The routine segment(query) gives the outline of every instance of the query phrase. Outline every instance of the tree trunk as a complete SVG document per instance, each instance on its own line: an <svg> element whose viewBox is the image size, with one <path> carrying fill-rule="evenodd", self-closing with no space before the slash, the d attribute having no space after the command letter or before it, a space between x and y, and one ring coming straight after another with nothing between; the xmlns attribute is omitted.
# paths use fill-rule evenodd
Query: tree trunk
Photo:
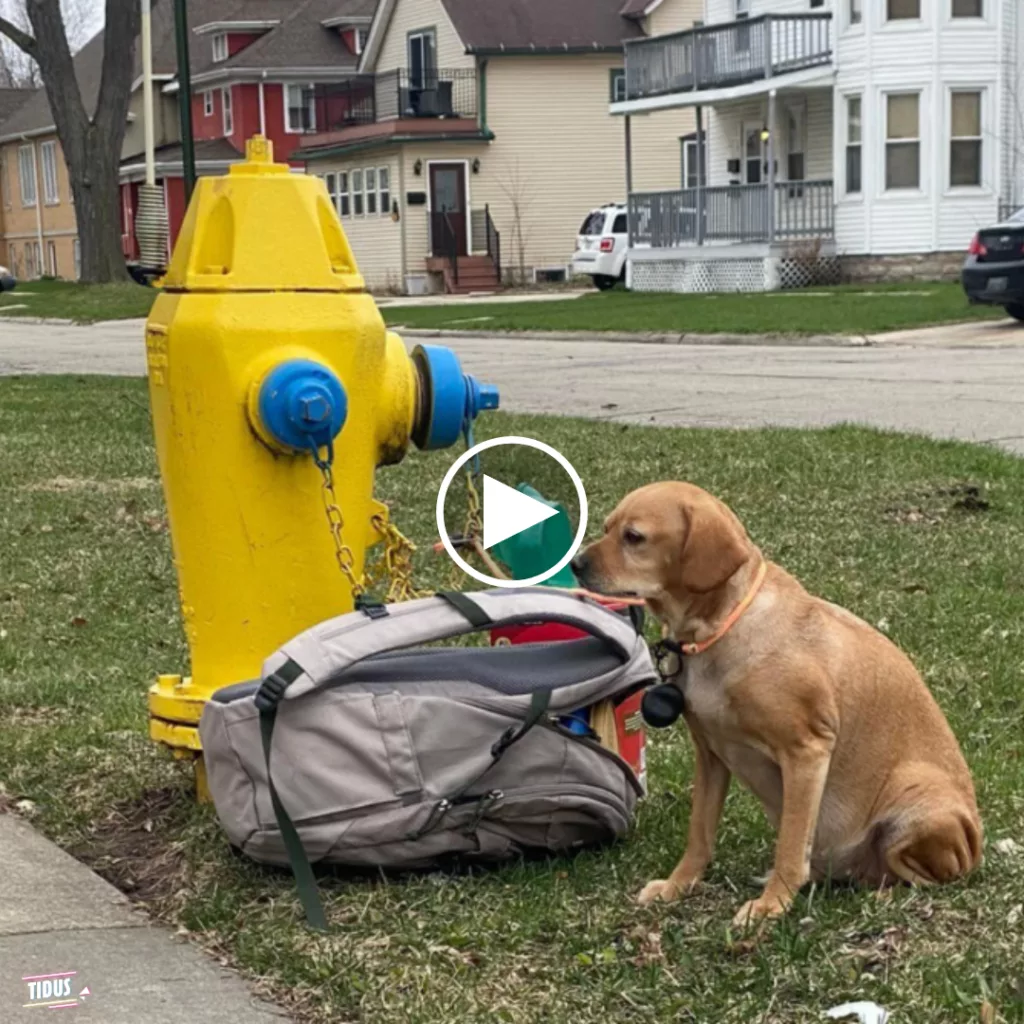
<svg viewBox="0 0 1024 1024"><path fill-rule="evenodd" d="M121 240L119 164L129 105L134 64L134 50L140 23L139 0L106 0L101 77L94 110L90 116L81 93L62 17L60 0L26 0L26 11L34 37L0 16L0 31L38 64L68 170L74 200L81 256L81 281L95 283L127 279Z"/></svg>
<svg viewBox="0 0 1024 1024"><path fill-rule="evenodd" d="M93 125L88 129L82 150L81 167L76 166L69 177L74 198L81 258L80 281L88 283L99 283L127 279L127 274L122 246L122 218L119 175L120 146L112 153L107 142L101 138Z"/></svg>

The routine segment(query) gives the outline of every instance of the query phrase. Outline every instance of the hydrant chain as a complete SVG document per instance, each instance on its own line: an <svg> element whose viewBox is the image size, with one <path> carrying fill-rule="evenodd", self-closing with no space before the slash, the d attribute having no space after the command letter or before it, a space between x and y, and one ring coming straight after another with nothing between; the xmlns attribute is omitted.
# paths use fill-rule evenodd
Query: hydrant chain
<svg viewBox="0 0 1024 1024"><path fill-rule="evenodd" d="M344 519L335 491L332 467L333 457L333 446L329 446L326 460L321 458L318 450L314 449L314 460L323 477L323 481L321 491L328 523L334 542L337 562L341 571L349 582L353 598L357 598L365 592L365 586L363 580L356 577L354 568L355 558L353 551L345 542L343 537Z"/></svg>

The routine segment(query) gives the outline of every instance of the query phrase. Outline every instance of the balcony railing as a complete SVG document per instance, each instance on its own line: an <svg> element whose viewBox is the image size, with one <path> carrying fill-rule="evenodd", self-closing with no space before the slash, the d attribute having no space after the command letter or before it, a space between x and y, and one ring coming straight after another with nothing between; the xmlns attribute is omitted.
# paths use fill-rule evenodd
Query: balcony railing
<svg viewBox="0 0 1024 1024"><path fill-rule="evenodd" d="M834 234L833 182L828 180L777 182L774 187L774 209L769 200L769 186L765 184L717 187L653 193L633 193L629 198L629 212L631 245L658 248L700 245L706 242L768 242L815 238L832 238Z"/></svg>
<svg viewBox="0 0 1024 1024"><path fill-rule="evenodd" d="M476 70L472 69L435 70L414 74L408 69L397 69L373 75L357 75L343 82L317 85L314 92L315 128L316 132L327 132L358 125L366 125L397 119L411 119L476 118L478 110Z"/></svg>
<svg viewBox="0 0 1024 1024"><path fill-rule="evenodd" d="M626 88L628 100L739 85L832 63L831 14L826 12L788 15L765 15L721 25L708 26L670 35L626 42Z"/></svg>

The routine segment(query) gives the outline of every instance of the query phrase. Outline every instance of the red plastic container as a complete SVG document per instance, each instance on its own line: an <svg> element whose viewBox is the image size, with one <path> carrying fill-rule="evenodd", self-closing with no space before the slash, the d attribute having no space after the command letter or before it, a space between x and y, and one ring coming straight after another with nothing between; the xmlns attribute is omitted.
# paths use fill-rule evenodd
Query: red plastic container
<svg viewBox="0 0 1024 1024"><path fill-rule="evenodd" d="M646 767L645 734L641 711L642 692L637 692L622 700L615 708L619 754L631 767L646 791ZM491 631L491 643L496 646L554 642L584 638L589 634L576 628L559 623L550 622L497 628ZM612 611L624 612L627 606L617 602L607 602L606 606Z"/></svg>

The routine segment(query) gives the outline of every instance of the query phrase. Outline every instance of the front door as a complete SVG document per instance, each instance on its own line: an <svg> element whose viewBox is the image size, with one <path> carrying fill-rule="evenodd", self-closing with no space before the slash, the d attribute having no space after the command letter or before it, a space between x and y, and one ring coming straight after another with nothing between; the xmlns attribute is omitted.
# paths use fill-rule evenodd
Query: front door
<svg viewBox="0 0 1024 1024"><path fill-rule="evenodd" d="M430 165L429 174L432 254L436 256L468 255L467 236L468 214L466 206L466 168L464 164L435 163Z"/></svg>
<svg viewBox="0 0 1024 1024"><path fill-rule="evenodd" d="M743 128L743 182L748 185L761 184L766 180L767 162L767 149L766 144L762 139L763 126L759 123L746 123Z"/></svg>

